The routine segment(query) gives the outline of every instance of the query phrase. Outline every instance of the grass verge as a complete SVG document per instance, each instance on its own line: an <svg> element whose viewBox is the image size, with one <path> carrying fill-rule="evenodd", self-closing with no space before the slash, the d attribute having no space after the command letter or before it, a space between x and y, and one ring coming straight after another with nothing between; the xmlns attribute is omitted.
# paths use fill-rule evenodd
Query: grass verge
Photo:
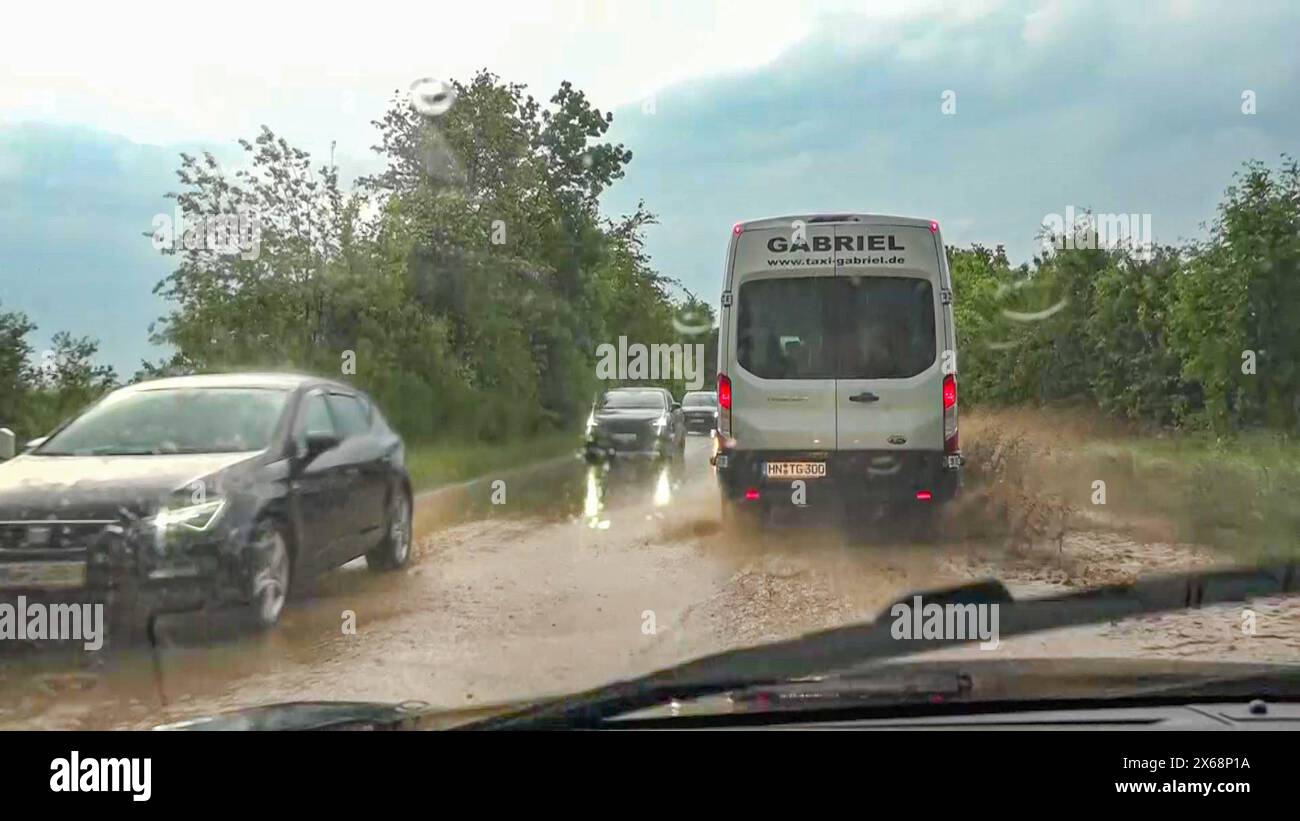
<svg viewBox="0 0 1300 821"><path fill-rule="evenodd" d="M1198 432L1154 432L1109 421L1083 411L1067 409L980 409L963 419L963 447L968 459L967 479L984 529L990 535L1018 536L1023 529L1028 540L1039 540L1055 527L1035 524L1040 519L1080 518L1133 523L1159 520L1168 525L1167 538L1208 545L1238 560L1300 555L1300 441L1260 430L1222 439Z"/></svg>
<svg viewBox="0 0 1300 821"><path fill-rule="evenodd" d="M409 446L407 454L407 464L414 489L418 492L444 485L473 479L495 471L520 467L575 451L578 445L578 436L572 432L555 432L531 438L496 444L481 443L437 442Z"/></svg>

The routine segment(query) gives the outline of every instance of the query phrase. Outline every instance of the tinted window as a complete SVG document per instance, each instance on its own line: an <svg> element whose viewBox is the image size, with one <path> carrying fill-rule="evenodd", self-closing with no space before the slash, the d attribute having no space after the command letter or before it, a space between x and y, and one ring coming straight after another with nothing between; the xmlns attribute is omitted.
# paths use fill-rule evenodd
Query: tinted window
<svg viewBox="0 0 1300 821"><path fill-rule="evenodd" d="M842 307L842 317L837 373L839 379L906 378L920 373L932 364L936 357L935 314L933 291L929 282L923 279L884 277L845 277L840 280L844 297L836 303Z"/></svg>
<svg viewBox="0 0 1300 821"><path fill-rule="evenodd" d="M325 401L324 395L320 393L313 393L306 398L299 416L298 442L300 447L305 448L308 434L336 434L335 425Z"/></svg>
<svg viewBox="0 0 1300 821"><path fill-rule="evenodd" d="M330 394L328 398L329 406L332 411L341 435L345 438L361 435L369 431L370 425L368 412L358 399L352 396L339 394Z"/></svg>
<svg viewBox="0 0 1300 821"><path fill-rule="evenodd" d="M613 409L624 408L645 408L654 409L667 407L667 401L663 392L652 390L642 390L640 391L615 391L607 392L601 400L600 407Z"/></svg>
<svg viewBox="0 0 1300 821"><path fill-rule="evenodd" d="M715 394L709 393L689 393L684 397L683 404L684 407L689 407L712 406L717 404L717 398Z"/></svg>
<svg viewBox="0 0 1300 821"><path fill-rule="evenodd" d="M905 277L842 277L773 279L744 283L740 289L737 336L737 357L742 367L758 376L770 379L848 379L903 378L916 375L936 361L935 312L933 290L928 280Z"/></svg>
<svg viewBox="0 0 1300 821"><path fill-rule="evenodd" d="M117 394L96 405L55 435L34 452L46 455L70 454L105 455L231 452L261 450L268 447L287 400L287 393L281 390L250 388L178 388L143 390Z"/></svg>
<svg viewBox="0 0 1300 821"><path fill-rule="evenodd" d="M759 280L743 283L739 292L737 339L737 354L740 365L757 376L770 379L826 379L834 376L834 353L830 317L833 300L832 288L839 282L834 277Z"/></svg>

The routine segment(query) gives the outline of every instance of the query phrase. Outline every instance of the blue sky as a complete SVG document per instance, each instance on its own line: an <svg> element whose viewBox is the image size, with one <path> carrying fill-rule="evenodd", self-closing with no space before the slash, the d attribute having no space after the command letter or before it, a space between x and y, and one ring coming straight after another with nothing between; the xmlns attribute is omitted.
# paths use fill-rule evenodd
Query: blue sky
<svg viewBox="0 0 1300 821"><path fill-rule="evenodd" d="M531 6L513 34L492 26L512 13L457 9L460 36L443 63L459 78L484 65L544 96L566 77L616 115L613 136L635 152L627 176L604 197L607 213L629 212L641 198L660 218L647 243L658 267L714 301L728 232L736 220L787 213L845 210L935 217L950 243L1005 243L1014 262L1029 259L1042 218L1070 207L1150 215L1157 242L1198 236L1241 162L1300 153L1300 14L1280 2L812 4L803 14L784 4L671 4L660 18L639 18L630 6L585 0L550 19ZM36 46L22 45L0 75L0 306L26 311L40 326L38 348L58 329L100 337L105 359L128 376L142 358L160 354L147 343L147 325L166 309L150 290L170 267L145 238L154 214L169 212L178 151L210 148L234 158L234 141L263 121L323 160L333 139L345 177L367 170L370 133L365 126L404 79L430 73L383 54L357 56L358 73L313 71L312 55L279 54L266 65L213 65L214 58L175 57L163 72L165 94L137 83L150 69L139 55L96 71L90 51L61 64ZM572 47L544 48L533 41L550 35ZM1256 114L1242 113L1242 94L1254 96ZM945 92L956 111L944 114Z"/></svg>

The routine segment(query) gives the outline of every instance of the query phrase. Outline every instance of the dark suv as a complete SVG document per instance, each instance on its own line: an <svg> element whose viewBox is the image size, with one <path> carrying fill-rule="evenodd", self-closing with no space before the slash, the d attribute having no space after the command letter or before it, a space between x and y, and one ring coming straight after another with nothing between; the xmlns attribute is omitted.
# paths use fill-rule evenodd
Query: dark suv
<svg viewBox="0 0 1300 821"><path fill-rule="evenodd" d="M669 391L662 388L617 388L603 393L587 420L585 451L589 462L624 454L654 457L671 457L683 455L685 445L686 429L682 408Z"/></svg>
<svg viewBox="0 0 1300 821"><path fill-rule="evenodd" d="M230 374L171 378L137 384L114 391L15 458L0 464L0 596L107 602L110 613L139 620L154 613L230 604L245 606L257 626L276 624L292 584L364 555L370 567L384 570L402 567L410 556L412 500L403 444L368 397L348 385L310 376L275 374Z"/></svg>

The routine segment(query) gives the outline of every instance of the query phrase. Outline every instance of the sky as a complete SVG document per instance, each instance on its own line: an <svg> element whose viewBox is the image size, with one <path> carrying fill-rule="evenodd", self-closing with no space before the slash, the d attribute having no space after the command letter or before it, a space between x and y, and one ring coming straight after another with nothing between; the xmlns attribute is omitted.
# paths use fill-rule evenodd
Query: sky
<svg viewBox="0 0 1300 821"><path fill-rule="evenodd" d="M208 149L234 159L236 138L252 136L263 122L324 162L332 151L345 179L372 169L373 127L393 94L421 76L465 79L485 67L545 98L567 79L616 117L610 136L634 152L628 172L602 199L609 215L630 212L641 199L660 219L647 242L657 267L715 303L729 229L739 219L822 211L891 213L939 219L948 244L1005 244L1014 262L1030 259L1043 218L1068 209L1150 214L1156 242L1200 237L1234 171L1251 158L1275 163L1282 152L1300 153L1300 13L1284 2L840 2L502 2L424 7L375 0L360 7L313 6L309 12L231 0L215 6L145 2L132 8L53 2L8 8L0 61L0 310L23 310L38 323L37 350L58 329L99 337L104 358L124 375L162 352L147 343L147 325L166 310L151 289L171 268L145 237L156 214L168 213L178 152Z"/></svg>

